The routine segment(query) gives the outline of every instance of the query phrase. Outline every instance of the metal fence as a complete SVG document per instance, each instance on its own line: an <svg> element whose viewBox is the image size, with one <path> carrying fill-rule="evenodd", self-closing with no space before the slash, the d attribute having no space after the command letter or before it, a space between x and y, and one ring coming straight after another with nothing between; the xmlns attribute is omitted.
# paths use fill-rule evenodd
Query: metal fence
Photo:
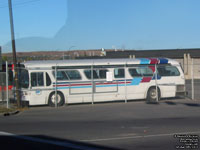
<svg viewBox="0 0 200 150"><path fill-rule="evenodd" d="M0 105L4 107L7 107L8 109L9 105L9 95L11 95L9 89L8 91L8 86L6 82L7 82L7 77L5 72L0 72Z"/></svg>
<svg viewBox="0 0 200 150"><path fill-rule="evenodd" d="M200 64L194 63L194 65L192 60L191 64L188 65L188 69L189 68L187 72L186 74L185 72L186 82L186 90L188 93L187 97L193 100L200 100Z"/></svg>
<svg viewBox="0 0 200 150"><path fill-rule="evenodd" d="M93 73L91 73L95 70L102 70L103 73L104 68L95 68L91 67L87 69L91 71L90 72L91 81L84 82L84 84L92 85L91 88L87 91L81 91L75 88L72 88L73 84L77 84L79 82L75 80L74 79L73 83L69 83L68 87L69 89L69 95L74 96L80 94L88 94L90 97L90 102L93 104L95 101L95 96L99 93L105 93L105 95L111 93L118 91L118 86L114 86L111 88L98 88L98 85L100 85L104 83L107 79L99 81L96 81ZM188 67L187 74L185 72L186 82L186 90L188 94L186 97L187 98L194 100L200 100L200 64L195 64L191 63ZM15 91L13 90L8 90L7 83L9 78L9 74L5 72L0 72L0 106L6 107L10 107L11 105L11 100L15 98L14 95ZM131 95L128 92L127 94L126 83L127 85L126 76L124 76L124 89L121 94L122 94L121 99L125 102L127 102L127 95ZM54 75L55 76L59 75L56 72L63 70L55 67L54 69L50 70ZM120 71L126 68L126 66L120 66L122 67L118 67L114 68L114 72L116 68L120 76ZM57 95L57 81L51 84L55 85L53 87L54 92L55 90L55 95ZM29 85L39 84L41 83L34 83L34 81L28 84L31 84ZM55 106L57 106L56 100L57 96L55 96ZM72 70L74 69L64 69L64 71ZM160 86L156 84L156 79L155 81L155 87ZM47 68L46 72L44 69L44 73L49 71ZM37 86L31 89L37 89ZM47 84L47 81L45 81L45 84ZM37 76L40 74L36 74ZM106 90L108 91L110 92L106 92ZM44 76L46 76L45 73Z"/></svg>
<svg viewBox="0 0 200 150"><path fill-rule="evenodd" d="M5 68L7 69L1 72L0 73L0 107L4 107L8 108L12 107L10 101L11 103L11 99L14 99L14 96L12 88L13 86L11 82L9 86L9 77L12 81L13 76L9 76L8 69L8 67ZM7 62L6 65L7 67Z"/></svg>
<svg viewBox="0 0 200 150"><path fill-rule="evenodd" d="M4 72L0 72L0 101L6 101L7 100L6 87L6 73Z"/></svg>

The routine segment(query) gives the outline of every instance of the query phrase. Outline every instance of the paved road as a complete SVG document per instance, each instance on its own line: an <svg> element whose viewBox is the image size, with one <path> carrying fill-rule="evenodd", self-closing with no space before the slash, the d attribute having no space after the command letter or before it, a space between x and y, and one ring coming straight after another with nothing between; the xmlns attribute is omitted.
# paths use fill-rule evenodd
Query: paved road
<svg viewBox="0 0 200 150"><path fill-rule="evenodd" d="M200 101L195 101L179 99L175 100L163 100L158 104L147 104L143 102L113 103L109 103L90 105L72 105L59 108L41 107L33 107L28 110L16 115L4 117L1 114L0 119L0 145L4 144L9 148L13 146L19 146L23 149L27 149L27 147L33 146L33 149L39 148L46 149L67 149L67 146L72 146L68 149L125 149L129 150L136 149L149 149L153 150L158 149L175 149L176 146L190 146L179 142L180 138L183 140L193 140L193 143L188 143L195 148L200 144L194 140L200 141Z"/></svg>

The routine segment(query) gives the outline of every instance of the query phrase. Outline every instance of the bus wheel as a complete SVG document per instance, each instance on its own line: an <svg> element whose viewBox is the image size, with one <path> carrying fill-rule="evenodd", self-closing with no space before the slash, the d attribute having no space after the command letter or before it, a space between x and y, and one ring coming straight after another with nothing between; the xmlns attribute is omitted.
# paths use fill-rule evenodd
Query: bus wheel
<svg viewBox="0 0 200 150"><path fill-rule="evenodd" d="M56 103L56 96L55 92L52 92L49 96L48 102L49 106L55 107ZM57 92L57 106L63 106L65 101L64 99L64 95L60 92Z"/></svg>
<svg viewBox="0 0 200 150"><path fill-rule="evenodd" d="M156 87L151 87L148 91L146 101L149 103L156 103L157 101ZM160 90L158 87L158 101L160 98Z"/></svg>

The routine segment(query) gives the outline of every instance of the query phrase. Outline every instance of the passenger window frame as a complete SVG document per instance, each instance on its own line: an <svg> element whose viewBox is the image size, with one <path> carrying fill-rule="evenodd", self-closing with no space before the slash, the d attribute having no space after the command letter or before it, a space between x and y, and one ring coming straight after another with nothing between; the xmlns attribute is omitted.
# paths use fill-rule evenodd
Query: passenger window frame
<svg viewBox="0 0 200 150"><path fill-rule="evenodd" d="M106 79L106 72L110 71L106 68L96 68L94 69L93 70L93 79L97 80ZM91 69L84 69L83 72L85 76L88 80L92 80L91 73ZM105 77L101 77L100 74L99 70L100 71L103 71L101 70L105 71ZM90 72L89 73L87 76L86 71ZM94 76L95 73L95 78Z"/></svg>
<svg viewBox="0 0 200 150"><path fill-rule="evenodd" d="M65 73L70 81L73 80L82 80L82 78L81 74L79 70L64 70ZM80 78L74 79L71 78L67 72L68 71L73 71L77 72Z"/></svg>
<svg viewBox="0 0 200 150"><path fill-rule="evenodd" d="M125 69L124 68L115 68L113 69L114 73L114 78L118 79L118 78L125 78ZM120 72L118 71L121 70L123 70L123 77L119 76L121 77L119 77L115 74L116 72L116 71ZM116 69L117 69L118 69L117 71ZM118 73L118 74L119 74L120 73Z"/></svg>
<svg viewBox="0 0 200 150"><path fill-rule="evenodd" d="M31 84L29 85L33 88L38 87L45 87L45 79L44 72L32 72L30 74L30 78ZM38 78L39 80L38 75L40 73L42 74L43 84L43 85L38 84ZM32 74L36 74L36 85L33 85L33 81L32 83L33 79L32 81L33 77L32 79Z"/></svg>
<svg viewBox="0 0 200 150"><path fill-rule="evenodd" d="M150 68L148 67L150 66L140 66L138 67L132 67L128 68L128 71L131 77L153 77L154 73L152 69ZM139 74L137 76L132 74L130 71L131 69L135 69L136 72L135 73ZM147 75L148 70L151 71L151 75L150 73L148 74ZM145 70L147 71L144 71Z"/></svg>
<svg viewBox="0 0 200 150"><path fill-rule="evenodd" d="M52 84L51 78L50 77L48 73L47 72L45 73L46 79L46 86L51 86ZM48 78L50 82L48 85Z"/></svg>

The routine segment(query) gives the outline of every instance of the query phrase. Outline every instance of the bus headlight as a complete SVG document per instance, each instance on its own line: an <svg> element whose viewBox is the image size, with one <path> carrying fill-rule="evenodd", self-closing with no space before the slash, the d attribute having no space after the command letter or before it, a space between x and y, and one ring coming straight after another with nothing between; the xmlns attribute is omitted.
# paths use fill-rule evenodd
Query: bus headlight
<svg viewBox="0 0 200 150"><path fill-rule="evenodd" d="M23 96L27 96L28 94L28 92L26 91L22 91L21 94Z"/></svg>

